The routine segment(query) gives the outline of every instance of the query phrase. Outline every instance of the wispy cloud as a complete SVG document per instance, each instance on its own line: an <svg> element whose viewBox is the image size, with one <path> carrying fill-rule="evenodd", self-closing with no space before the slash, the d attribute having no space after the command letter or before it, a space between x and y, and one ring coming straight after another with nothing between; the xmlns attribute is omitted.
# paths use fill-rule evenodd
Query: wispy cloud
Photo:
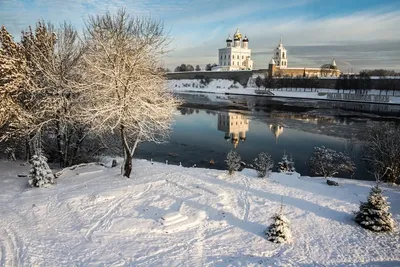
<svg viewBox="0 0 400 267"><path fill-rule="evenodd" d="M400 36L397 29L400 24L400 8L395 0L368 1L368 4L360 0L349 2L345 0L337 0L333 3L319 0L255 0L251 1L235 0L132 0L0 0L0 24L5 24L11 33L18 37L21 30L41 19L57 23L70 20L77 28L82 28L88 15L107 11L114 12L122 6L131 14L149 16L163 20L167 30L171 29L171 35L174 40L171 46L173 52L165 58L165 64L172 67L182 63L198 64L203 65L217 61L217 50L224 46L227 35L234 32L238 26L249 38L256 67L265 68L281 34L289 51L289 64L299 66L317 66L336 58L341 67L346 68L350 65L357 69L376 67L389 68L400 70Z"/></svg>

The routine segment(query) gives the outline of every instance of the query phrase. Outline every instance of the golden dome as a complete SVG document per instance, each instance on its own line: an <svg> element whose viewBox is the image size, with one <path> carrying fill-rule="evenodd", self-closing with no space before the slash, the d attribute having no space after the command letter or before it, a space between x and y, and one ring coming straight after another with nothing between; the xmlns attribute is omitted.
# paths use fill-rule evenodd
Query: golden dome
<svg viewBox="0 0 400 267"><path fill-rule="evenodd" d="M238 29L237 29L234 35L234 39L242 39L242 35L239 31Z"/></svg>

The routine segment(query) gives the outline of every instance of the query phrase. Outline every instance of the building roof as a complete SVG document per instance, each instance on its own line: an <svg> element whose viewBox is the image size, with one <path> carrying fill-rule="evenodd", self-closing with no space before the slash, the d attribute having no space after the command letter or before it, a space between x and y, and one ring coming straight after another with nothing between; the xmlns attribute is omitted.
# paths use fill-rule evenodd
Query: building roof
<svg viewBox="0 0 400 267"><path fill-rule="evenodd" d="M276 64L273 58L272 58L269 63L270 64L276 65L274 64Z"/></svg>

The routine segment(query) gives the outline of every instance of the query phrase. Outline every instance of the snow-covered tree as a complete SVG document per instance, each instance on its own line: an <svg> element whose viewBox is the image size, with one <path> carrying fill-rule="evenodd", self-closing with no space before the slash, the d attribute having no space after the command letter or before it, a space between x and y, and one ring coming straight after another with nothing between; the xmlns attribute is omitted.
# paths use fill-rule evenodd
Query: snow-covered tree
<svg viewBox="0 0 400 267"><path fill-rule="evenodd" d="M6 125L6 130L1 132L3 139L19 139L19 143L26 141L28 160L32 154L36 154L32 141L43 134L48 133L55 135L58 142L56 150L59 154L59 158L62 166L67 165L66 161L67 155L74 154L64 152L72 146L79 147L79 142L75 142L71 137L74 133L77 114L77 106L81 104L77 99L77 81L84 70L78 68L81 51L78 46L77 32L68 24L62 24L59 29L55 29L53 25L39 21L35 27L23 32L21 43L14 43L3 26L0 37L2 47L0 55L0 84L4 84L0 91L0 127ZM7 62L9 66L5 67Z"/></svg>
<svg viewBox="0 0 400 267"><path fill-rule="evenodd" d="M374 173L378 173L381 177L383 173L382 181L390 183L396 183L400 184L400 126L389 123L379 126L374 124L370 127L362 134L361 139L364 142L363 147L363 159L367 162L368 166Z"/></svg>
<svg viewBox="0 0 400 267"><path fill-rule="evenodd" d="M319 147L315 147L313 154L309 160L309 165L313 173L317 175L322 175L326 178L331 177L341 172L354 172L355 168L354 162L348 156L341 152L338 152L332 149L327 148L323 146Z"/></svg>
<svg viewBox="0 0 400 267"><path fill-rule="evenodd" d="M393 220L392 215L389 211L389 202L387 202L387 197L383 196L382 190L378 184L372 188L368 198L367 202L361 202L361 204L358 212L355 213L355 221L359 224L364 228L374 231L378 232L382 232L393 231L395 225Z"/></svg>
<svg viewBox="0 0 400 267"><path fill-rule="evenodd" d="M30 28L24 32L21 40L30 68L33 70L31 92L33 93L31 113L34 119L30 124L28 128L30 133L45 132L51 132L56 138L56 157L60 162L60 166L63 167L72 164L75 152L83 142L82 138L86 137L86 133L82 135L78 132L85 128L78 123L79 111L82 107L82 102L78 101L79 92L81 88L79 83L85 70L82 68L81 59L83 50L78 38L77 32L70 24L64 23L57 28L52 25L43 21L38 21L34 29Z"/></svg>
<svg viewBox="0 0 400 267"><path fill-rule="evenodd" d="M266 176L268 177L269 176L274 165L274 163L270 154L262 152L258 155L258 157L254 159L254 167L258 174L259 175L257 176L262 178Z"/></svg>
<svg viewBox="0 0 400 267"><path fill-rule="evenodd" d="M161 57L165 54L169 39L165 34L162 23L155 21L150 18L130 17L125 10L119 10L116 15L107 14L90 17L86 25L85 34L85 52L83 56L85 71L84 75L85 89L81 101L87 105L82 117L86 123L91 125L93 130L98 133L118 133L122 144L124 157L123 175L129 178L132 170L132 158L139 143L144 141L163 142L169 134L174 113L179 103L174 96L168 92L164 73L156 70L161 66Z"/></svg>
<svg viewBox="0 0 400 267"><path fill-rule="evenodd" d="M29 70L22 46L14 41L12 36L3 25L0 31L0 129L3 128L2 135L0 136L0 140L8 139L13 128L15 128L15 124L24 124L29 122L29 117L24 104L23 101L29 99L29 92L28 88L29 78L28 79Z"/></svg>
<svg viewBox="0 0 400 267"><path fill-rule="evenodd" d="M29 174L29 184L33 187L47 187L52 184L54 184L54 176L52 172L47 163L47 158L42 155L38 154L40 155L35 155L31 158L30 163L32 167Z"/></svg>
<svg viewBox="0 0 400 267"><path fill-rule="evenodd" d="M286 243L291 241L292 237L289 220L284 216L282 210L279 213L275 214L272 218L273 222L265 231L266 238L270 241L276 243Z"/></svg>
<svg viewBox="0 0 400 267"><path fill-rule="evenodd" d="M294 162L292 157L288 158L288 154L287 156L284 152L284 156L283 154L282 159L278 164L278 168L280 172L295 172Z"/></svg>
<svg viewBox="0 0 400 267"><path fill-rule="evenodd" d="M227 163L228 167L229 174L231 175L240 168L241 157L240 156L236 151L232 150L228 152L227 157L225 161Z"/></svg>

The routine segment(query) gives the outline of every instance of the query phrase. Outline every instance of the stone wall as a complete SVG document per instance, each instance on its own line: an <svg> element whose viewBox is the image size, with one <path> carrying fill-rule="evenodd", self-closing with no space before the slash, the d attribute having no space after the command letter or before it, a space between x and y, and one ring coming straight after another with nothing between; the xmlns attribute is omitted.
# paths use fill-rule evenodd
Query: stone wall
<svg viewBox="0 0 400 267"><path fill-rule="evenodd" d="M171 80L192 79L201 79L207 77L211 79L218 79L235 80L244 86L248 84L248 80L252 77L255 77L259 75L263 77L267 76L268 69L258 69L260 70L244 71L211 71L189 72L175 72L167 73L167 79ZM335 89L338 78L334 77L325 77L319 79L319 88L324 88ZM383 87L384 80L376 79L371 80L370 88L374 89L378 89ZM396 79L397 87L400 87L400 79ZM304 72L304 69L298 69L299 72L302 71Z"/></svg>
<svg viewBox="0 0 400 267"><path fill-rule="evenodd" d="M249 79L253 75L253 71L201 71L197 72L175 72L167 73L167 79L171 80L194 79L200 79L208 77L208 78L213 79L220 79L233 80L238 82L244 86L246 86Z"/></svg>

